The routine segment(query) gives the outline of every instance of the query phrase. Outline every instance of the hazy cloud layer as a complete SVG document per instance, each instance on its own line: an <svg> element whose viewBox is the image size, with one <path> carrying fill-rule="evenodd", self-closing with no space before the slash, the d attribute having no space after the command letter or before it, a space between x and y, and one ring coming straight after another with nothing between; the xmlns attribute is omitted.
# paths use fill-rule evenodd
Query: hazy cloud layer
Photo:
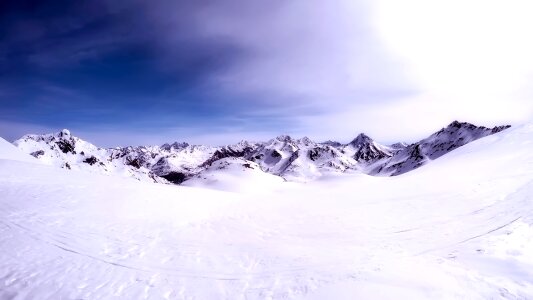
<svg viewBox="0 0 533 300"><path fill-rule="evenodd" d="M532 95L533 45L527 31L533 24L527 13L532 7L527 1L404 1L302 1L113 1L97 0L88 2L74 1L57 1L53 4L8 1L0 3L0 100L1 136L12 137L29 128L57 130L65 126L104 145L154 143L175 140L185 140L215 144L236 141L238 137L258 139L283 133L308 136L318 139L334 138L346 141L362 130L386 142L417 139L456 119L487 124L524 122L533 116Z"/></svg>

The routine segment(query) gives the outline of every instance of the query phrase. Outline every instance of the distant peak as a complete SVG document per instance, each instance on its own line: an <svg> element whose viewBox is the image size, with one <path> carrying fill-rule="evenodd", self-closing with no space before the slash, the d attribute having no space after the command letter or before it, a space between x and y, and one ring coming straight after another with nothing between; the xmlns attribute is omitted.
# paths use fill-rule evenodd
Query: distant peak
<svg viewBox="0 0 533 300"><path fill-rule="evenodd" d="M461 124L462 123L457 120L454 120L453 122L448 125L451 126L456 126Z"/></svg>
<svg viewBox="0 0 533 300"><path fill-rule="evenodd" d="M459 128L467 126L468 127L478 127L470 123L466 122L461 122L457 120L455 120L446 127L452 127Z"/></svg>
<svg viewBox="0 0 533 300"><path fill-rule="evenodd" d="M68 129L64 129L60 131L59 134L60 137L66 137L71 136L71 134L69 130Z"/></svg>
<svg viewBox="0 0 533 300"><path fill-rule="evenodd" d="M404 148L408 146L408 144L404 142L397 142L399 143L395 143L389 146L392 148L397 149L399 149Z"/></svg>
<svg viewBox="0 0 533 300"><path fill-rule="evenodd" d="M360 133L356 138L357 139L371 139L369 136L364 133Z"/></svg>
<svg viewBox="0 0 533 300"><path fill-rule="evenodd" d="M303 137L300 139L299 138L299 142L305 144L310 144L314 142L309 138L306 136L305 136Z"/></svg>
<svg viewBox="0 0 533 300"><path fill-rule="evenodd" d="M191 145L187 144L189 143L183 142L175 142L171 144L166 143L161 146L162 149L169 151L172 149L176 149L177 150L185 148Z"/></svg>
<svg viewBox="0 0 533 300"><path fill-rule="evenodd" d="M184 148L190 145L188 144L190 143L184 142L174 142L174 143L170 145L175 148Z"/></svg>
<svg viewBox="0 0 533 300"><path fill-rule="evenodd" d="M373 141L371 138L364 133L360 133L355 139L350 142L350 144L355 145L359 145L369 143Z"/></svg>
<svg viewBox="0 0 533 300"><path fill-rule="evenodd" d="M321 142L321 144L334 145L340 145L341 143L337 141L331 140L328 140Z"/></svg>
<svg viewBox="0 0 533 300"><path fill-rule="evenodd" d="M280 135L275 138L280 141L287 142L291 141L293 139L288 135Z"/></svg>
<svg viewBox="0 0 533 300"><path fill-rule="evenodd" d="M343 146L343 144L339 142L330 140L326 140L328 141L322 142L320 144L329 146L334 147L339 147Z"/></svg>

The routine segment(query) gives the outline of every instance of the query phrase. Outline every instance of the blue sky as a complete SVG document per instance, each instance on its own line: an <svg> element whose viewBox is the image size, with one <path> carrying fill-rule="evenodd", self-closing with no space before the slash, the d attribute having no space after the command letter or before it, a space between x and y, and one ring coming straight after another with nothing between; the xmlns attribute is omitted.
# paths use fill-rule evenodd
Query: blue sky
<svg viewBox="0 0 533 300"><path fill-rule="evenodd" d="M0 136L12 140L26 133L43 133L68 128L76 135L102 146L137 144L157 144L174 140L213 144L234 142L243 138L259 140L285 133L319 139L349 140L362 131L386 142L420 138L456 119L489 125L524 122L531 118L531 80L533 65L528 53L533 48L527 37L530 19L523 11L530 6L527 2L512 1L505 5L496 1L407 1L400 6L393 1L318 1L311 5L306 1L209 1L117 1L105 0L83 1L8 1L0 3Z"/></svg>
<svg viewBox="0 0 533 300"><path fill-rule="evenodd" d="M211 41L191 34L188 24L176 25L172 33L161 33L160 24L154 24L145 11L144 4L138 3L123 5L102 1L81 2L77 1L31 2L15 1L2 3L1 28L1 94L2 108L0 115L3 121L54 128L71 127L80 130L111 130L153 133L157 134L158 130L176 126L201 127L215 126L223 120L233 108L218 103L230 96L206 85L206 77L229 64L240 55L237 46L227 41ZM20 133L1 132L10 135Z"/></svg>

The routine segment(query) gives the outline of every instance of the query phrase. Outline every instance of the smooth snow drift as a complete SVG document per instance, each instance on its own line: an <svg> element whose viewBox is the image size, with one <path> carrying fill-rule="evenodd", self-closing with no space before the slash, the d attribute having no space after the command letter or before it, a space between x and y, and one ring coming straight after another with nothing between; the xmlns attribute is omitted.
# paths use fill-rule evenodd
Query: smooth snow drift
<svg viewBox="0 0 533 300"><path fill-rule="evenodd" d="M330 174L310 183L285 182L268 179L254 169L233 167L220 178L216 163L209 168L207 189L200 181L192 181L194 187L139 182L129 179L60 169L49 166L12 160L3 146L0 151L0 299L404 299L533 299L533 124L504 131L470 143L421 168L398 177L374 177L362 174Z"/></svg>
<svg viewBox="0 0 533 300"><path fill-rule="evenodd" d="M39 163L39 161L33 157L29 155L24 153L17 148L12 144L8 142L2 138L0 138L0 159L2 159L20 161L32 163Z"/></svg>

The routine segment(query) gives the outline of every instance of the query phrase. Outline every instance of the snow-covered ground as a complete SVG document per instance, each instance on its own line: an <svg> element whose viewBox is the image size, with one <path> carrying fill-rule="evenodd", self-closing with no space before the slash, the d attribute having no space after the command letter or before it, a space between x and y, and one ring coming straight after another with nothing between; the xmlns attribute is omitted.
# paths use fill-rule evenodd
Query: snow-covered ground
<svg viewBox="0 0 533 300"><path fill-rule="evenodd" d="M219 172L215 164L204 180L192 180L189 186L164 185L90 173L80 170L65 170L33 162L8 143L0 140L0 299L347 299L532 299L533 293L533 125L524 125L477 140L450 153L424 167L397 177L374 177L361 174L332 173L309 183L286 182L246 167L241 169L232 164L230 172Z"/></svg>

